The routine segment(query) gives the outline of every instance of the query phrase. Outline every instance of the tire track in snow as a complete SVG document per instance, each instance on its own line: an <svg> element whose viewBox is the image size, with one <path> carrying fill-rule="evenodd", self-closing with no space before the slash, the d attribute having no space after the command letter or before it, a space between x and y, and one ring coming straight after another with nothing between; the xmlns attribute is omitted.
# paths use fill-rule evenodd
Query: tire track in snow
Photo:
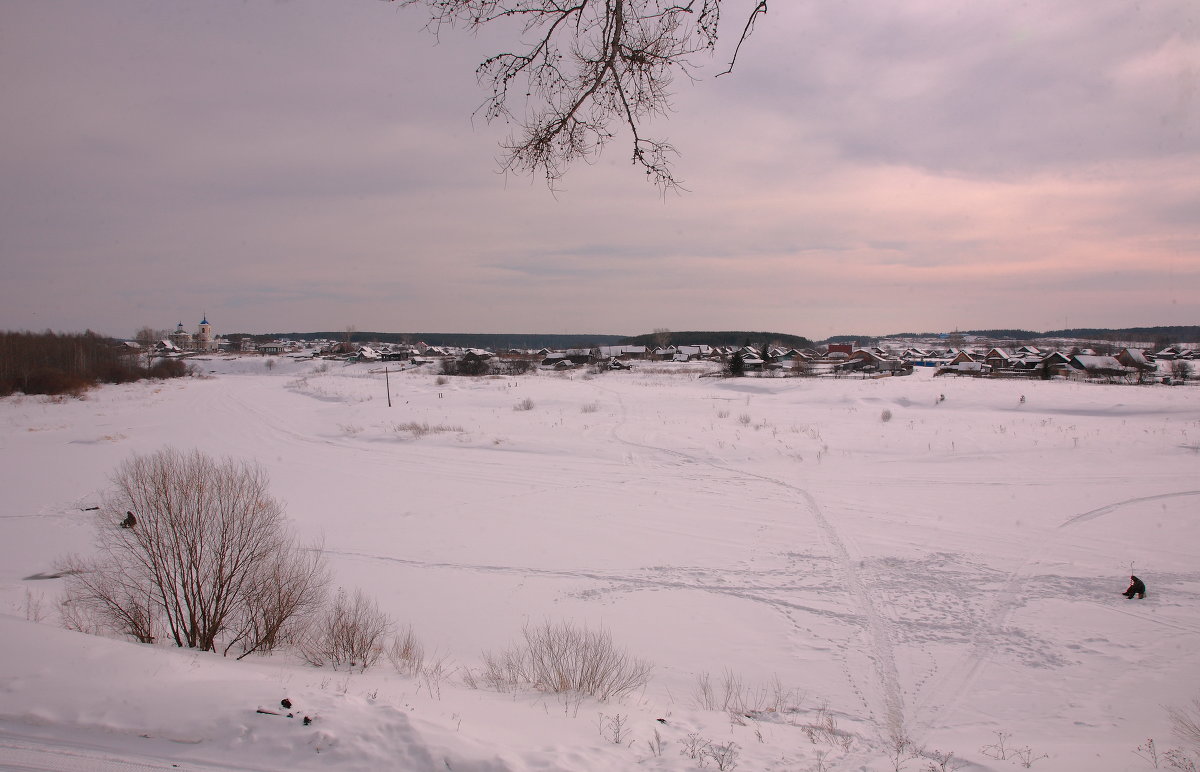
<svg viewBox="0 0 1200 772"><path fill-rule="evenodd" d="M894 738L903 738L907 736L904 705L898 670L888 625L880 613L869 588L858 569L861 559L852 553L847 542L808 490L774 477L731 467L681 451L632 441L621 436L620 429L628 423L625 405L619 392L598 386L597 388L615 395L621 412L621 420L610 430L614 439L625 445L672 457L684 463L703 465L723 472L735 478L753 479L779 487L802 498L832 551L850 592L865 623L871 649L869 654L882 695L885 730L880 739L886 743Z"/></svg>

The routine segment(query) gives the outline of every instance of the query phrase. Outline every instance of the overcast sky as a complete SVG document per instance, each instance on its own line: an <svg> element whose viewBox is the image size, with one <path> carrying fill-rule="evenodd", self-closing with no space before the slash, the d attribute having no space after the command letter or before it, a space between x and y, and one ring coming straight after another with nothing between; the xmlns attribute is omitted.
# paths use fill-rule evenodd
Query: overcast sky
<svg viewBox="0 0 1200 772"><path fill-rule="evenodd" d="M574 166L555 195L541 181L499 175L496 158L509 129L471 117L488 92L474 80L475 65L508 39L422 32L422 11L376 0L1 0L0 19L0 329L92 330L126 337L142 326L194 328L205 313L218 333L360 329L399 332L644 333L656 328L773 331L809 336L1013 327L1036 330L1200 323L1200 4L1194 0L895 0L775 0L729 77L714 78L722 61L706 62L699 81L676 80L674 113L651 128L681 151L675 170L689 192L662 196L632 165L622 136L594 164ZM739 32L746 1L726 0L727 43Z"/></svg>

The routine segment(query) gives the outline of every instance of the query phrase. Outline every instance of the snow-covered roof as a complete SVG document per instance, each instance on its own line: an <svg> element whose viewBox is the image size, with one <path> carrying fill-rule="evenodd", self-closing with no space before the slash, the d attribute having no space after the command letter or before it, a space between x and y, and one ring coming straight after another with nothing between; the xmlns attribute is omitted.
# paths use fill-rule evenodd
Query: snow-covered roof
<svg viewBox="0 0 1200 772"><path fill-rule="evenodd" d="M1129 369L1124 366L1115 358L1111 356L1103 356L1078 354L1071 358L1074 363L1086 370L1123 371Z"/></svg>

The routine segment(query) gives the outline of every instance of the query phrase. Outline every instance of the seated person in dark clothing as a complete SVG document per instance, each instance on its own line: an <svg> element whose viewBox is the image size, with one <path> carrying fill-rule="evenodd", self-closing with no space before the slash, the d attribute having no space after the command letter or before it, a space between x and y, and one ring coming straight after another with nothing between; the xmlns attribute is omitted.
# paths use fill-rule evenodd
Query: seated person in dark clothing
<svg viewBox="0 0 1200 772"><path fill-rule="evenodd" d="M1125 597L1131 599L1136 595L1140 599L1145 598L1146 586L1137 576L1130 576L1130 585L1124 593Z"/></svg>

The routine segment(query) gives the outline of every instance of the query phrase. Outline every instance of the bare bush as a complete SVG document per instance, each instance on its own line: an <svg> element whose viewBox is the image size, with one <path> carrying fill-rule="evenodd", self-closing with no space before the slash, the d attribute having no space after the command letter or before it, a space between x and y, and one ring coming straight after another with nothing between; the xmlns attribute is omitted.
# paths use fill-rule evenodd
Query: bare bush
<svg viewBox="0 0 1200 772"><path fill-rule="evenodd" d="M237 633L224 648L226 655L235 646L240 649L239 660L256 651L271 651L283 644L298 644L303 633L323 606L329 577L322 551L315 547L302 548L294 541L286 548L269 557L262 568L260 582L247 593L235 629Z"/></svg>
<svg viewBox="0 0 1200 772"><path fill-rule="evenodd" d="M455 425L439 424L432 424L425 422L409 421L409 422L393 424L392 430L397 433L407 432L411 434L414 439L421 438L431 434L448 433L448 432L459 433L464 432L463 427Z"/></svg>
<svg viewBox="0 0 1200 772"><path fill-rule="evenodd" d="M129 635L142 642L153 642L163 631L177 646L228 653L236 645L244 653L273 647L288 623L319 603L327 579L320 551L302 549L284 521L283 507L267 493L267 478L260 468L230 459L219 461L200 453L165 449L146 456L134 456L119 467L113 478L114 487L98 511L95 558L68 557L60 569L66 578L64 623L89 625Z"/></svg>
<svg viewBox="0 0 1200 772"><path fill-rule="evenodd" d="M739 755L739 746L732 741L725 744L712 744L708 747L707 752L708 756L713 760L718 770L725 772L736 768Z"/></svg>
<svg viewBox="0 0 1200 772"><path fill-rule="evenodd" d="M379 608L376 602L357 589L351 597L340 589L335 599L322 613L300 645L301 654L307 663L319 667L327 665L336 668L342 666L364 670L375 664L383 653L383 644L391 628L391 621Z"/></svg>
<svg viewBox="0 0 1200 772"><path fill-rule="evenodd" d="M523 375L534 371L534 362L527 358L504 358L492 360L492 372L498 375L505 375L512 376Z"/></svg>
<svg viewBox="0 0 1200 772"><path fill-rule="evenodd" d="M964 760L955 758L953 751L948 751L944 752L938 749L925 753L925 757L929 760L927 768L928 772L954 772L966 766L967 762Z"/></svg>
<svg viewBox="0 0 1200 772"><path fill-rule="evenodd" d="M43 622L44 614L42 607L42 603L44 599L43 594L39 593L35 596L30 589L26 588L24 592L24 615L26 620L37 623Z"/></svg>
<svg viewBox="0 0 1200 772"><path fill-rule="evenodd" d="M551 692L573 692L603 700L622 697L645 686L653 667L643 660L632 658L613 644L610 633L603 629L577 628L566 622L555 624L547 622L537 627L527 625L523 630L523 642L499 655L485 654L482 678L486 684L499 690L525 685Z"/></svg>
<svg viewBox="0 0 1200 772"><path fill-rule="evenodd" d="M892 420L893 416L892 412L888 409L884 409L880 414L880 418L881 422L886 423Z"/></svg>
<svg viewBox="0 0 1200 772"><path fill-rule="evenodd" d="M817 709L816 715L812 721L801 726L802 730L813 744L829 744L848 752L853 744L853 737L838 728L836 719L826 704Z"/></svg>
<svg viewBox="0 0 1200 772"><path fill-rule="evenodd" d="M1012 737L1011 733L996 730L997 743L981 746L980 753L995 759L1005 761L1013 761L1023 767L1028 768L1032 767L1037 761L1049 758L1048 754L1040 754L1035 752L1028 746L1018 748L1008 745Z"/></svg>
<svg viewBox="0 0 1200 772"><path fill-rule="evenodd" d="M402 675L415 676L419 675L423 670L425 661L425 653L423 644L416 637L410 625L406 626L393 637L392 642L386 651L386 655L396 672Z"/></svg>
<svg viewBox="0 0 1200 772"><path fill-rule="evenodd" d="M769 683L750 685L731 670L725 669L719 690L714 689L711 677L707 672L698 675L695 695L698 705L707 710L718 710L752 717L764 713L794 713L799 711L799 703L803 701L803 694L798 690L785 687L778 677L773 677Z"/></svg>
<svg viewBox="0 0 1200 772"><path fill-rule="evenodd" d="M1174 748L1167 751L1163 756L1169 767L1173 769L1181 770L1181 772L1197 772L1197 766L1195 761L1184 751L1178 748Z"/></svg>
<svg viewBox="0 0 1200 772"><path fill-rule="evenodd" d="M534 407L534 401L530 398L525 398L514 404L514 410L519 411L531 411Z"/></svg>
<svg viewBox="0 0 1200 772"><path fill-rule="evenodd" d="M159 360L149 367L147 371L148 378L163 379L178 378L193 374L195 372L186 363L178 359L164 359Z"/></svg>
<svg viewBox="0 0 1200 772"><path fill-rule="evenodd" d="M687 735L682 742L680 754L698 762L699 766L703 766L704 762L707 758L707 754L708 750L711 746L711 742L703 737L697 732L692 732Z"/></svg>
<svg viewBox="0 0 1200 772"><path fill-rule="evenodd" d="M448 655L428 657L423 644L418 639L410 626L406 626L392 637L391 642L384 652L388 660L398 674L418 678L418 693L423 685L431 697L441 698L441 685L450 677L452 664ZM477 688L473 674L467 669L463 678L464 683L472 688Z"/></svg>
<svg viewBox="0 0 1200 772"><path fill-rule="evenodd" d="M1195 698L1189 706L1167 708L1168 718L1174 735L1184 746L1193 753L1200 754L1200 698Z"/></svg>

